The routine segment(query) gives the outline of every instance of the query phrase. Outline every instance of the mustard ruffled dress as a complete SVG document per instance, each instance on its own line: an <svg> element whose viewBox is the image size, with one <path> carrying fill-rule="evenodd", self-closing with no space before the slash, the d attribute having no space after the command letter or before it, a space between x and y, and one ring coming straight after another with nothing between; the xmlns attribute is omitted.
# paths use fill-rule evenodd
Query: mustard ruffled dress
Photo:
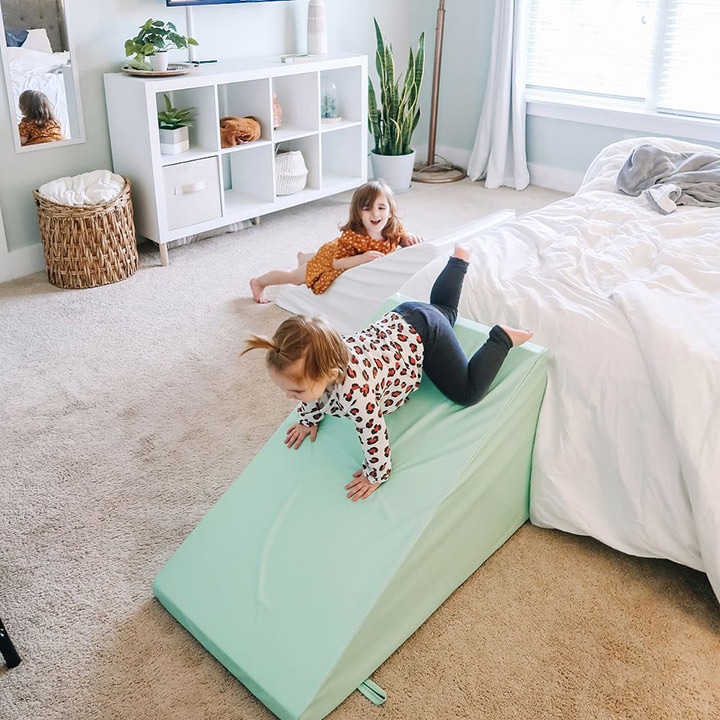
<svg viewBox="0 0 720 720"><path fill-rule="evenodd" d="M48 121L41 127L35 122L23 119L18 126L18 132L20 136L28 138L26 145L33 145L64 140L60 125L55 121Z"/></svg>
<svg viewBox="0 0 720 720"><path fill-rule="evenodd" d="M315 294L322 294L328 289L332 282L345 271L333 268L333 260L342 258L351 257L372 250L378 251L384 254L389 254L398 248L400 240L405 234L399 222L396 231L393 235L384 240L375 240L363 233L359 233L349 230L343 231L340 237L321 246L315 255L307 264L305 285Z"/></svg>

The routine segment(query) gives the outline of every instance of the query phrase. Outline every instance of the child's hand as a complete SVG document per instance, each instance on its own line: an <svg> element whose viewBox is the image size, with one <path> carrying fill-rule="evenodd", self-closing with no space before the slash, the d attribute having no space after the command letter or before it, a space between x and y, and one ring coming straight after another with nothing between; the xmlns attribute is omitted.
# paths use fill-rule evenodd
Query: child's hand
<svg viewBox="0 0 720 720"><path fill-rule="evenodd" d="M310 435L311 443L315 441L317 435L318 427L314 426L309 427L295 422L287 431L285 441L284 441L287 447L296 449L300 447L305 438Z"/></svg>
<svg viewBox="0 0 720 720"><path fill-rule="evenodd" d="M371 483L364 475L363 470L358 470L353 475L353 480L344 487L348 490L347 497L354 502L362 499L366 499L379 487L379 483Z"/></svg>
<svg viewBox="0 0 720 720"><path fill-rule="evenodd" d="M362 260L362 264L364 264L380 258L385 256L382 252L374 250L370 250L363 253L359 256Z"/></svg>
<svg viewBox="0 0 720 720"><path fill-rule="evenodd" d="M419 236L412 234L405 234L401 239L399 243L400 247L408 247L414 245L419 244L423 242L423 238Z"/></svg>

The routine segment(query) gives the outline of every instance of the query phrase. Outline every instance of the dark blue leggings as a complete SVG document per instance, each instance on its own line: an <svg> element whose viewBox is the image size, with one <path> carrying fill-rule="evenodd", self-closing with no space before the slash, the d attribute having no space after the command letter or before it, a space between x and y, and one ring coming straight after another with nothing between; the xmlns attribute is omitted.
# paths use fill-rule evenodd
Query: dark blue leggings
<svg viewBox="0 0 720 720"><path fill-rule="evenodd" d="M451 256L435 282L430 295L430 303L411 301L400 304L394 310L407 320L422 338L424 347L423 371L443 394L454 402L464 406L476 405L487 392L513 345L509 335L497 324L490 331L488 340L468 360L457 339L453 329L457 318L459 301L468 262Z"/></svg>

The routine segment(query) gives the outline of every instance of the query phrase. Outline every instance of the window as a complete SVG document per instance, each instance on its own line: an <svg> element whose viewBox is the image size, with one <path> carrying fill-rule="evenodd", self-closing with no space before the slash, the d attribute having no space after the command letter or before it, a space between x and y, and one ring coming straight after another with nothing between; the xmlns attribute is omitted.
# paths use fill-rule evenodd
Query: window
<svg viewBox="0 0 720 720"><path fill-rule="evenodd" d="M527 91L529 100L557 100L571 104L720 121L720 0L527 0Z"/></svg>

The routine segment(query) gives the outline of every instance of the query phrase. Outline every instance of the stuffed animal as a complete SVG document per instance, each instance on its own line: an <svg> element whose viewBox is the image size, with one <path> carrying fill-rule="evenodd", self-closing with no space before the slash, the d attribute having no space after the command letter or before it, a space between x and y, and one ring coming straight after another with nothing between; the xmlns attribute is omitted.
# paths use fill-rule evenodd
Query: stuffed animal
<svg viewBox="0 0 720 720"><path fill-rule="evenodd" d="M259 139L261 135L261 127L259 121L253 116L239 117L228 116L220 119L221 146L224 148L231 147Z"/></svg>

